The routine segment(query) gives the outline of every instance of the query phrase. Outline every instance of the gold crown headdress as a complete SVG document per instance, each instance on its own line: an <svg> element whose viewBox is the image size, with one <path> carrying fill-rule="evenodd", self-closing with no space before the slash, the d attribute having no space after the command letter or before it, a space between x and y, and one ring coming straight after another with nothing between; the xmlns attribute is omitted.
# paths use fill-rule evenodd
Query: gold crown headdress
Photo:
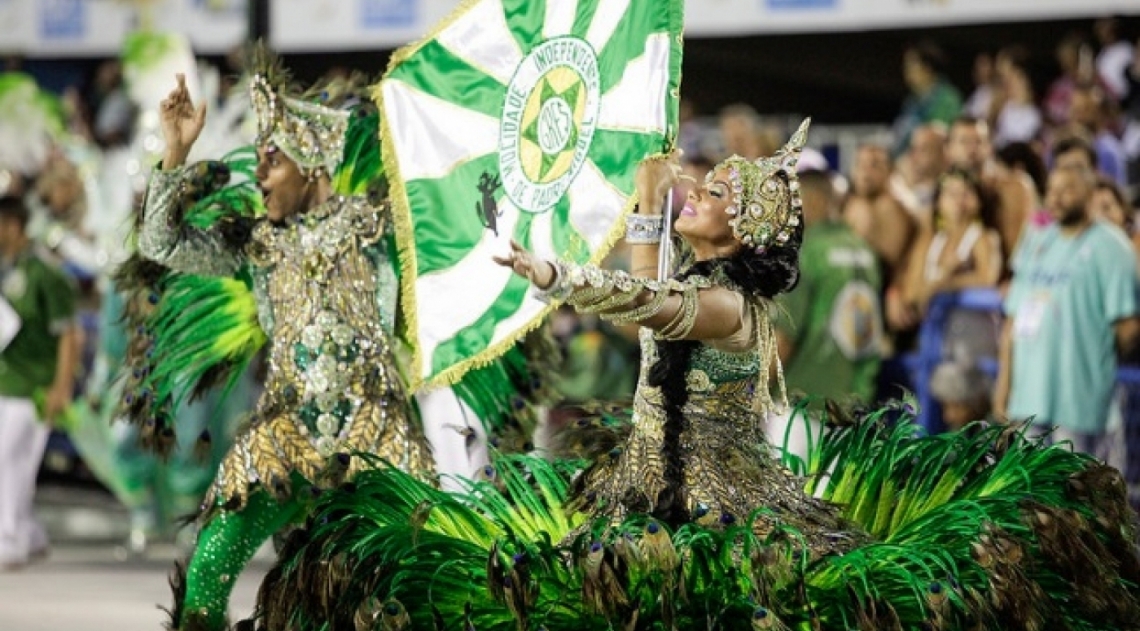
<svg viewBox="0 0 1140 631"><path fill-rule="evenodd" d="M259 47L255 52L254 70L251 77L249 87L251 102L257 121L257 145L272 144L294 161L304 174L312 175L322 170L331 177L341 165L351 112L326 106L287 94L289 87L288 75L263 48Z"/></svg>
<svg viewBox="0 0 1140 631"><path fill-rule="evenodd" d="M771 245L784 246L791 240L802 219L802 203L796 171L796 163L805 144L811 118L804 120L785 146L772 156L753 161L733 155L709 172L709 179L714 173L728 169L734 200L728 211L734 218L731 223L735 237L744 244L761 252Z"/></svg>

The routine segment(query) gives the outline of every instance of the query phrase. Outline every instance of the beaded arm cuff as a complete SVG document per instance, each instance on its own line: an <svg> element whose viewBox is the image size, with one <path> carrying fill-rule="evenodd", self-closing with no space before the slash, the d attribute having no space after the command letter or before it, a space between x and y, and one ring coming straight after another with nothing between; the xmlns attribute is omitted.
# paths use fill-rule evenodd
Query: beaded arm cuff
<svg viewBox="0 0 1140 631"><path fill-rule="evenodd" d="M660 242L664 228L664 221L661 215L651 216L632 214L626 217L626 225L625 240L631 245L656 244Z"/></svg>
<svg viewBox="0 0 1140 631"><path fill-rule="evenodd" d="M220 233L179 224L176 218L192 173L191 167L181 167L167 171L155 170L151 175L146 195L138 238L138 250L144 257L182 273L215 276L231 276L242 263L240 255L228 248Z"/></svg>
<svg viewBox="0 0 1140 631"><path fill-rule="evenodd" d="M683 281L672 279L661 281L636 277L622 271L606 271L592 265L579 265L557 260L554 264L556 276L550 287L545 290L535 290L535 297L545 301L565 301L583 313L596 313L602 318L618 324L637 323L660 313L670 294L680 293L681 305L677 313L658 335L666 339L684 339L691 331L696 320L698 292L713 285L710 279L702 277L691 277ZM652 294L645 302L638 301L646 291Z"/></svg>

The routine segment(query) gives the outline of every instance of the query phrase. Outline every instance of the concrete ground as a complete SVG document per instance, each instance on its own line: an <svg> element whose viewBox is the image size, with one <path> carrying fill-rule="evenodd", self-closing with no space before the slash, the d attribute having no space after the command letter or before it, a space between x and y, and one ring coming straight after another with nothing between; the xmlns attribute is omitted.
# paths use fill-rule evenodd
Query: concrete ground
<svg viewBox="0 0 1140 631"><path fill-rule="evenodd" d="M16 571L0 572L0 631L159 631L167 616L157 607L171 604L167 576L175 560L183 558L185 553L172 544L154 544L140 557L128 556L121 544L128 534L126 512L112 499L100 491L59 486L41 487L37 495L37 512L53 542L48 558ZM271 550L265 547L237 583L231 605L231 614L236 621L252 612L257 587L272 558Z"/></svg>

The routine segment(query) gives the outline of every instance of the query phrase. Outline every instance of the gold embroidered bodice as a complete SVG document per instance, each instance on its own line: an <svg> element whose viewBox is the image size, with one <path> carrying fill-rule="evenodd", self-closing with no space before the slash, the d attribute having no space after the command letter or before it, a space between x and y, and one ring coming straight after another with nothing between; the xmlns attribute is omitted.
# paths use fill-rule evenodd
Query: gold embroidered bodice
<svg viewBox="0 0 1140 631"><path fill-rule="evenodd" d="M758 387L768 387L759 349L769 347L772 332L763 305L750 304L754 346L742 352L725 351L703 343L692 354L686 381L689 398L682 412L686 421L679 440L684 462L680 488L669 488L663 451L667 416L662 388L648 384L649 371L659 358L654 332L643 328L640 334L642 353L640 379L634 401L631 434L623 446L599 457L584 475L579 501L593 515L620 521L632 513L654 513L664 502L679 501L690 519L707 526L720 527L749 520L755 511L754 529L764 535L775 531L782 525L791 525L803 533L813 554L847 550L861 536L846 530L836 507L805 494L803 482L778 462L769 450L763 427L769 409L754 409Z"/></svg>
<svg viewBox="0 0 1140 631"><path fill-rule="evenodd" d="M176 172L154 174L147 202L139 249L148 257L187 274L233 274L240 268L249 269L258 304L258 320L269 336L267 379L249 429L240 435L221 466L211 498L243 505L251 486L259 483L274 491L288 486L294 472L314 484L320 483L331 468L352 475L364 464L355 458L347 463L334 462L353 452L372 453L407 471L430 472L427 447L419 428L414 424L391 346L397 284L384 241L386 209L375 207L362 198L337 197L281 224L258 222L244 251L230 252L215 233L173 228L170 216L178 191Z"/></svg>

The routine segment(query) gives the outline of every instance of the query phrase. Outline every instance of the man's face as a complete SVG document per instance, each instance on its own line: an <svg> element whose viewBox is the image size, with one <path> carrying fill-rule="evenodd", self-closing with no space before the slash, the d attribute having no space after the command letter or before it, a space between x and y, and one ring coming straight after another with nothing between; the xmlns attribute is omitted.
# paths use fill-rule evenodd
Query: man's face
<svg viewBox="0 0 1140 631"><path fill-rule="evenodd" d="M1090 162L1090 157L1088 153L1082 149L1074 148L1059 154L1055 156L1053 167L1056 170L1083 170L1087 172L1092 173L1096 171L1095 165Z"/></svg>
<svg viewBox="0 0 1140 631"><path fill-rule="evenodd" d="M1072 121L1091 129L1095 127L1099 120L1100 107L1100 103L1095 92L1087 89L1080 89L1073 92L1070 105L1070 117Z"/></svg>
<svg viewBox="0 0 1140 631"><path fill-rule="evenodd" d="M946 147L946 157L950 165L979 173L988 161L990 157L991 148L988 131L985 125L978 123L956 123L951 128Z"/></svg>
<svg viewBox="0 0 1140 631"><path fill-rule="evenodd" d="M262 193L268 219L273 222L279 222L289 217L304 211L310 202L312 182L303 175L294 161L272 145L258 147L258 164L256 172L257 182Z"/></svg>
<svg viewBox="0 0 1140 631"><path fill-rule="evenodd" d="M929 71L923 64L918 54L913 51L906 51L903 56L902 73L904 81L909 88L913 90L921 89L929 75Z"/></svg>
<svg viewBox="0 0 1140 631"><path fill-rule="evenodd" d="M1087 218L1092 189L1090 172L1079 169L1058 169L1053 170L1049 177L1046 199L1046 204L1051 214L1058 223L1063 226L1071 226L1079 224Z"/></svg>
<svg viewBox="0 0 1140 631"><path fill-rule="evenodd" d="M872 197L877 196L885 190L891 173L891 162L886 149L879 147L862 147L858 151L852 173L853 184L856 193L863 196Z"/></svg>
<svg viewBox="0 0 1140 631"><path fill-rule="evenodd" d="M757 131L754 124L746 117L734 114L721 117L720 130L728 153L750 158L754 158L751 154L755 148Z"/></svg>
<svg viewBox="0 0 1140 631"><path fill-rule="evenodd" d="M935 130L928 128L919 128L912 136L909 151L913 167L920 176L930 178L937 177L944 169L945 155L946 151L944 136Z"/></svg>

